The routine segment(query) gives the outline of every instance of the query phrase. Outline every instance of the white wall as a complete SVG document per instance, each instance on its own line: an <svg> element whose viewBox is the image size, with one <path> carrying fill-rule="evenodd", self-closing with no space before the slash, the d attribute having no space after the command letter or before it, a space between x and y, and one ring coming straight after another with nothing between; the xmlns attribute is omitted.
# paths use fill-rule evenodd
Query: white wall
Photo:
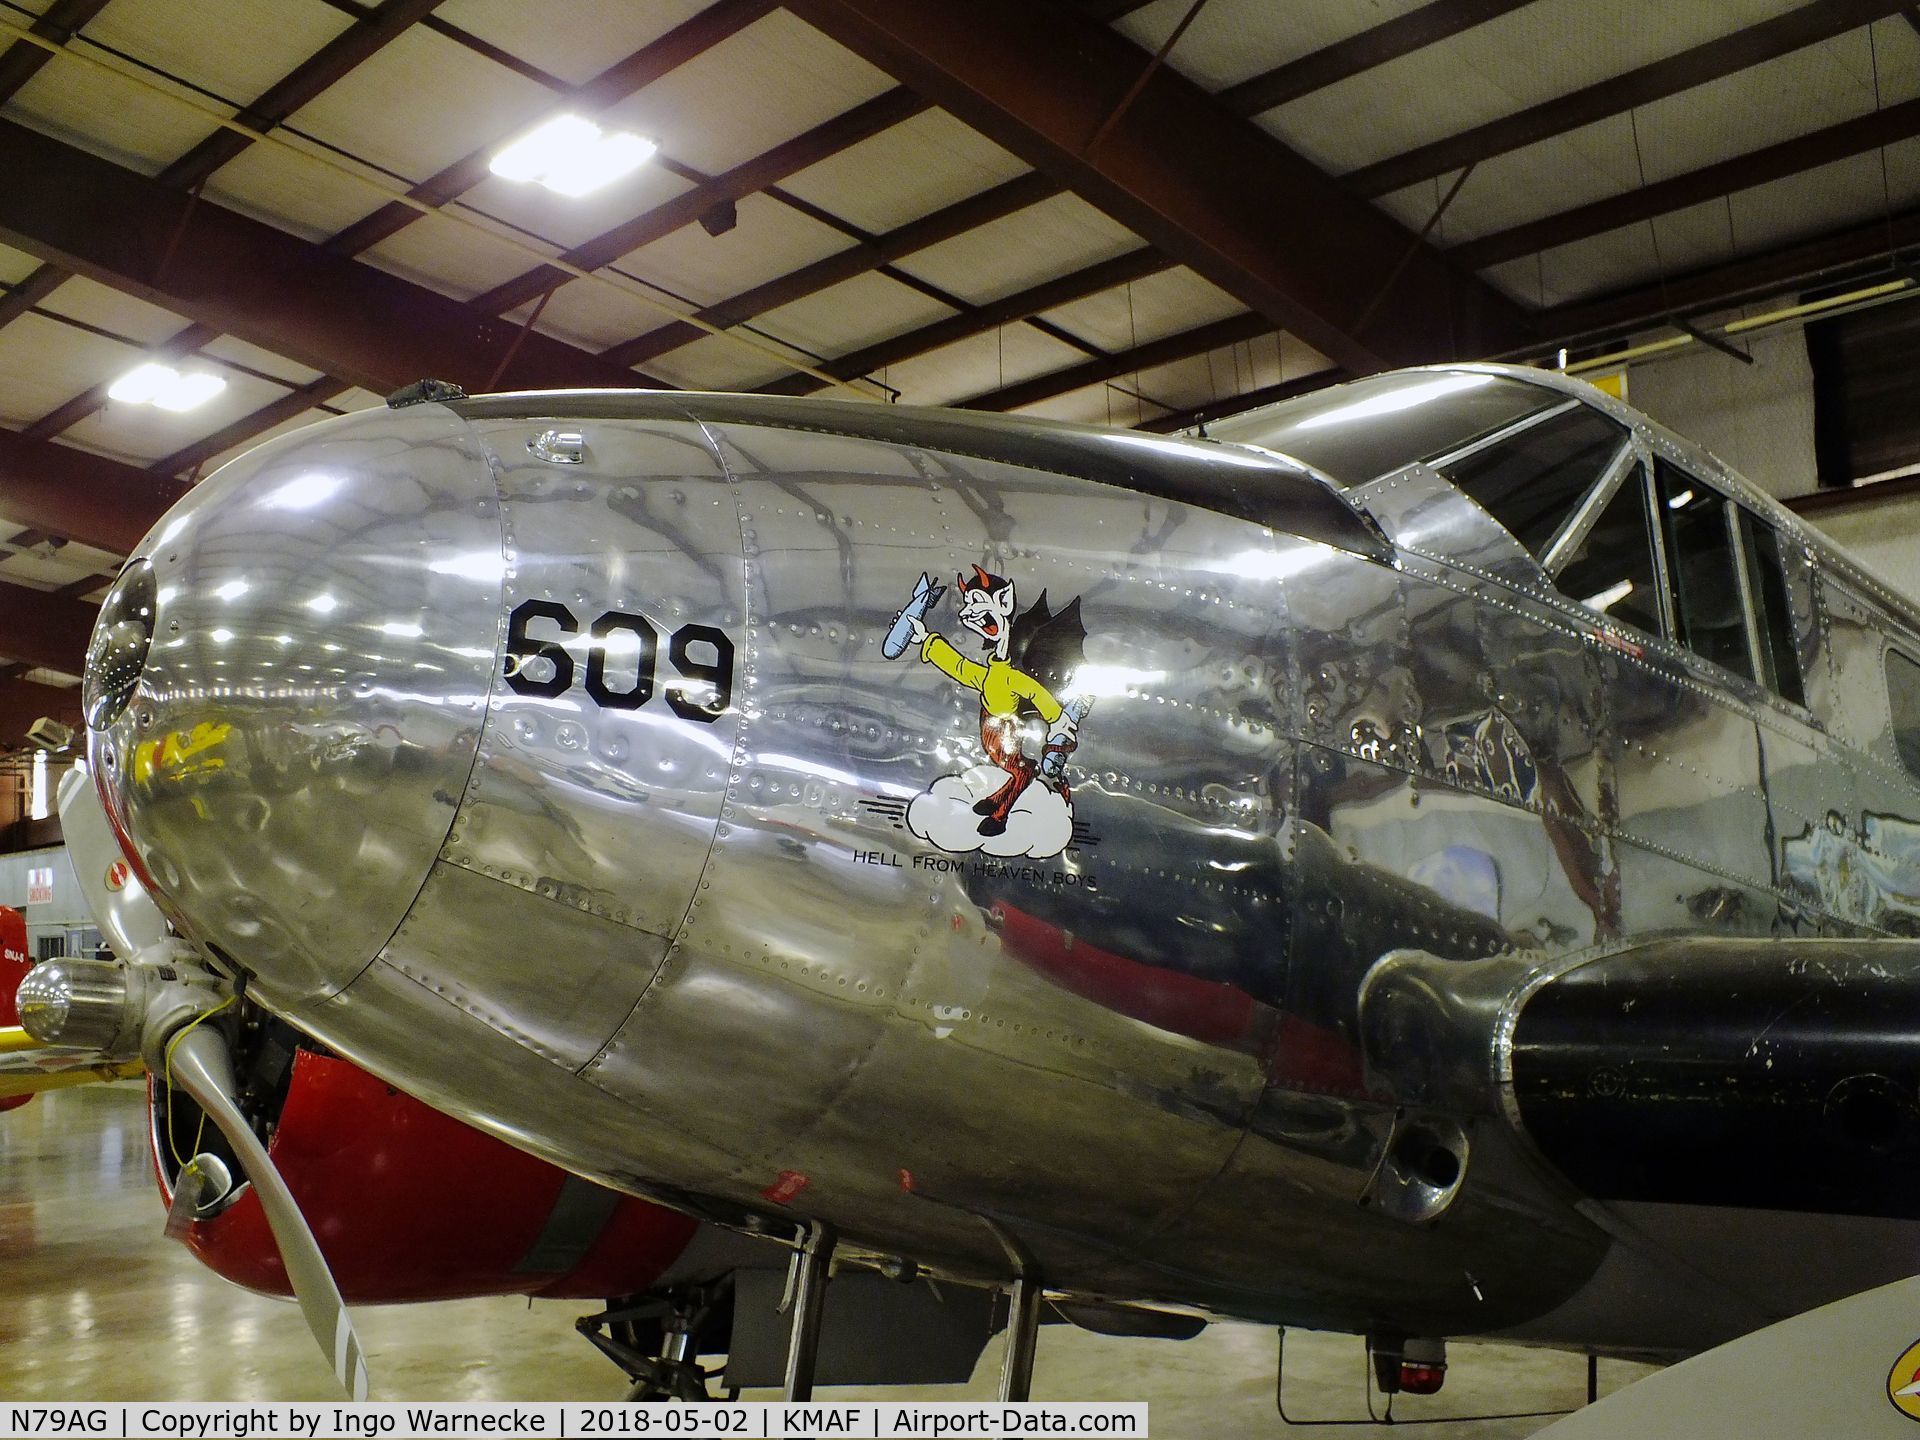
<svg viewBox="0 0 1920 1440"><path fill-rule="evenodd" d="M1629 369L1629 402L1685 437L1695 440L1776 497L1783 499L1816 491L1813 384L1802 331L1793 328L1752 341L1755 364L1747 366L1697 344L1675 359ZM1806 518L1892 586L1920 601L1920 495L1892 500L1868 501L1814 513ZM1715 326L1732 317L1714 317L1707 322Z"/></svg>
<svg viewBox="0 0 1920 1440"><path fill-rule="evenodd" d="M1806 519L1844 547L1854 559L1914 600L1920 601L1920 495L1907 495L1893 500L1864 501L1810 515Z"/></svg>
<svg viewBox="0 0 1920 1440"><path fill-rule="evenodd" d="M34 942L41 936L92 927L93 921L78 886L68 854L63 846L0 855L0 903L22 911L27 923L29 936L29 954L34 953ZM50 867L54 870L53 898L51 903L27 905L28 869Z"/></svg>
<svg viewBox="0 0 1920 1440"><path fill-rule="evenodd" d="M1628 369L1628 402L1678 433L1704 446L1740 473L1780 499L1816 490L1813 382L1802 331L1791 328L1751 341L1755 364L1745 365L1697 343L1678 357Z"/></svg>

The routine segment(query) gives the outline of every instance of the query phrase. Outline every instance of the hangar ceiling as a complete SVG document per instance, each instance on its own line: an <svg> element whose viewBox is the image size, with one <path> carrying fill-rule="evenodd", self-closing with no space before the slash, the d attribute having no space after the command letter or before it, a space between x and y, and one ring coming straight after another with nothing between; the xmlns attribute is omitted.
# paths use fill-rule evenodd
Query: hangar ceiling
<svg viewBox="0 0 1920 1440"><path fill-rule="evenodd" d="M1885 0L1732 0L1684 7L1643 0L967 0L565 0L0 0L0 749L35 715L74 711L73 679L94 604L123 553L184 488L248 445L433 374L475 389L620 384L832 394L1166 429L1389 365L1493 355L1531 359L1823 282L1886 271L1920 236L1920 14ZM490 172L501 148L565 111L659 142L658 154L623 179L576 198ZM112 399L108 389L150 360L219 375L225 388L190 411Z"/></svg>

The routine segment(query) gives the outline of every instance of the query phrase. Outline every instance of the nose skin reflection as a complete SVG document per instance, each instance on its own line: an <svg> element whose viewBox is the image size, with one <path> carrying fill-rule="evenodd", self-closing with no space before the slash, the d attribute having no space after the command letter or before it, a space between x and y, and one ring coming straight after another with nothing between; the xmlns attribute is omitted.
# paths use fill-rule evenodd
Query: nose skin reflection
<svg viewBox="0 0 1920 1440"><path fill-rule="evenodd" d="M222 470L181 502L135 559L151 595L153 644L136 678L136 696L92 733L99 773L157 889L190 934L253 974L265 1002L289 1008L347 985L394 932L444 840L468 780L493 671L501 570L435 568L432 556L502 553L493 475L455 415L425 406L357 413L270 443ZM94 645L134 648L104 625Z"/></svg>
<svg viewBox="0 0 1920 1440"><path fill-rule="evenodd" d="M111 724L124 709L138 685L150 652L158 603L153 568L146 560L136 558L125 567L106 597L86 661L83 700L89 725L98 728Z"/></svg>

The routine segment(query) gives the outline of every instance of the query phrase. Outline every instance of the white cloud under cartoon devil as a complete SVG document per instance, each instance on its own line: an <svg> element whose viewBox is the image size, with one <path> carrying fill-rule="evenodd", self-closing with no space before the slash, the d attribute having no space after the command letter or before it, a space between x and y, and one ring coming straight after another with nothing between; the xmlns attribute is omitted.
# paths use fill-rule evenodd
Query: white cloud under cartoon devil
<svg viewBox="0 0 1920 1440"><path fill-rule="evenodd" d="M1060 854L1073 839L1073 812L1066 772L1066 758L1077 748L1079 728L1092 708L1091 698L1061 698L1084 654L1085 633L1077 597L1056 613L1049 610L1045 592L1024 612L1019 610L1015 582L973 566L973 575L956 577L955 603L960 626L977 638L984 658L969 658L943 634L928 627L926 617L946 590L923 575L882 646L889 659L909 652L980 697L980 741L987 763L939 777L907 807L906 824L911 833L949 853L1044 858Z"/></svg>

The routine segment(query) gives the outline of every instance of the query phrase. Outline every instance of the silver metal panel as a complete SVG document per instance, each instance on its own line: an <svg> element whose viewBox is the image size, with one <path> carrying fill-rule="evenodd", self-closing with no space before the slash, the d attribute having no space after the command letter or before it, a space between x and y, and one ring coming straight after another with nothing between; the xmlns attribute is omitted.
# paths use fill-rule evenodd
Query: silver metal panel
<svg viewBox="0 0 1920 1440"><path fill-rule="evenodd" d="M346 1058L376 1074L405 1082L411 1095L498 1138L609 1185L636 1193L670 1196L679 1190L662 1183L668 1178L696 1189L717 1186L734 1164L721 1135L698 1135L677 1120L598 1093L564 1068L530 1052L526 1045L380 959L372 963L347 989L290 1012L287 1018Z"/></svg>
<svg viewBox="0 0 1920 1440"><path fill-rule="evenodd" d="M435 865L410 912L380 957L382 962L550 1062L575 1071L591 1060L652 980L665 953L666 941L572 906L556 903L541 919L536 946L525 943L525 893L508 882L445 862Z"/></svg>
<svg viewBox="0 0 1920 1440"><path fill-rule="evenodd" d="M1521 586L1537 582L1541 574L1538 563L1510 533L1433 468L1416 464L1396 474L1370 482L1348 492L1349 497L1374 518L1397 546Z"/></svg>
<svg viewBox="0 0 1920 1440"><path fill-rule="evenodd" d="M1288 589L1287 657L1291 664L1301 736L1347 753L1411 770L1419 766L1418 715L1400 574L1384 567L1329 563L1306 570Z"/></svg>
<svg viewBox="0 0 1920 1440"><path fill-rule="evenodd" d="M669 654L671 635L690 624L736 633L744 619L738 512L726 478L698 426L673 422L582 422L582 461L558 466L528 449L551 425L537 420L476 426L498 469L506 552L504 608L509 617L528 602L564 607L576 633L552 614L527 623L528 638L561 645L572 665L572 681L559 695L517 693L507 682L496 686L459 821L443 853L448 861L580 911L667 938L686 915L718 821L739 718L738 698L712 720L686 721L671 706L672 695L703 693L677 675ZM613 693L632 694L642 685L642 625L653 631L652 695L634 706L595 703L587 691L595 621L610 612L635 617L610 633L603 683Z"/></svg>
<svg viewBox="0 0 1920 1440"><path fill-rule="evenodd" d="M346 416L277 440L228 465L179 504L140 548L158 578L157 632L137 696L109 731L93 733L92 749L162 899L191 935L257 975L264 1003L284 1007L347 984L383 945L407 909L447 831L470 769L493 668L500 587L500 531L493 477L464 424L444 410L423 407Z"/></svg>
<svg viewBox="0 0 1920 1440"><path fill-rule="evenodd" d="M1830 733L1840 742L1891 769L1901 765L1893 746L1885 672L1886 633L1883 623L1860 594L1836 576L1822 576L1820 585L1827 659L1826 675L1809 675L1810 694Z"/></svg>
<svg viewBox="0 0 1920 1440"><path fill-rule="evenodd" d="M1618 809L1617 832L1644 848L1664 852L1720 877L1771 891L1773 878L1755 720L1723 686L1712 687L1651 648L1643 658L1608 651L1602 655Z"/></svg>
<svg viewBox="0 0 1920 1440"><path fill-rule="evenodd" d="M1701 931L1718 934L1770 935L1779 927L1779 902L1771 884L1708 869L1699 859L1640 843L1630 838L1616 837L1612 849L1619 877L1622 934Z"/></svg>
<svg viewBox="0 0 1920 1440"><path fill-rule="evenodd" d="M588 1076L609 1091L719 1114L754 1161L737 1182L752 1193L797 1183L875 1218L903 1239L934 1234L993 1265L1000 1244L969 1209L995 1214L1036 1253L1083 1269L1162 1224L1224 1161L1262 1084L1253 993L1278 982L1285 956L1247 922L1192 950L1193 924L1217 927L1223 903L1256 920L1273 828L1269 784L1285 687L1262 652L1279 618L1282 578L1333 553L1199 510L998 461L835 436L730 425L723 449L738 485L751 596L740 665L747 717L723 802L718 842L682 935L659 980ZM940 780L982 767L979 698L910 653L889 661L878 643L923 570L950 587L977 562L1016 581L1019 607L1079 601L1087 634L1078 687L1094 701L1067 770L1077 831L1065 852L1001 853L954 833L931 844L905 827L904 807ZM1162 967L1215 1010L1126 1010ZM1131 901L1148 885L1166 898L1165 934L1130 931ZM1169 1102L1119 1127L1098 1118L1141 1087ZM902 1122L956 1093L974 1102L932 1134ZM1160 1156L1152 1183L1123 1196L1111 1179L1145 1150ZM927 622L976 650L946 605ZM764 1044L768 1033L808 1035L805 1053ZM990 1194L964 1178L984 1170L1004 1179ZM1217 1024L1218 1009L1239 1014L1241 1029ZM1038 550L1015 537L1054 536Z"/></svg>

